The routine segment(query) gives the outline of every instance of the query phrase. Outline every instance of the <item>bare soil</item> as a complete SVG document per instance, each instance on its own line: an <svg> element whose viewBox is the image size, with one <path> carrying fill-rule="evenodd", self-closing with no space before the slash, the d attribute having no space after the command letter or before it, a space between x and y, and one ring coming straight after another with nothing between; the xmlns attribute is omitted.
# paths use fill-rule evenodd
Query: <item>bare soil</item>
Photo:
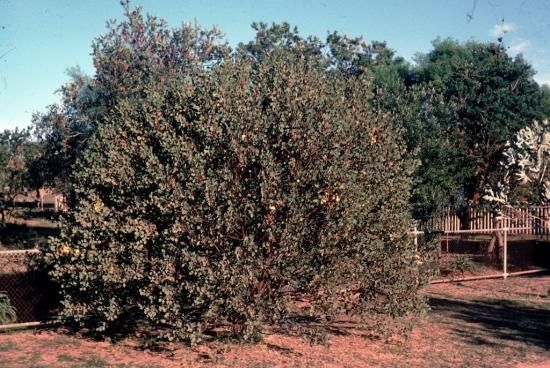
<svg viewBox="0 0 550 368"><path fill-rule="evenodd" d="M426 291L431 309L417 324L410 334L382 338L372 334L364 325L347 321L340 321L325 327L328 339L326 343L311 343L311 339L284 332L270 326L261 343L253 345L219 341L199 345L193 348L175 344L162 351L151 351L144 348L143 341L129 339L118 343L99 342L53 330L27 331L0 333L0 367L234 367L485 367L510 367L535 368L550 367L550 276L542 276L478 281L465 283L432 285Z"/></svg>

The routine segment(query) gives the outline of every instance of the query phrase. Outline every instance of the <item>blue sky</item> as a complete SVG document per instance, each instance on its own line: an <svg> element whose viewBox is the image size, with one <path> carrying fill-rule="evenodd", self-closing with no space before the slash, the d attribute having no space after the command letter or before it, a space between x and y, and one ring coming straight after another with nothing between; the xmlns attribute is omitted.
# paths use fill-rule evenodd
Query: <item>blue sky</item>
<svg viewBox="0 0 550 368"><path fill-rule="evenodd" d="M418 52L429 52L431 41L438 37L452 37L461 41L470 40L493 41L502 34L511 54L522 53L538 72L535 78L541 83L550 83L550 0L338 0L276 0L264 1L242 0L133 0L131 4L143 6L146 11L166 19L173 27L184 21L198 21L205 26L219 25L232 45L253 38L253 33L249 25L253 21L277 22L286 21L297 26L303 35L316 35L324 38L330 29L354 36L362 35L366 40L384 40L400 55L410 60ZM59 100L55 92L68 79L65 73L67 68L78 65L87 73L92 74L91 41L98 35L104 32L106 19L121 19L122 11L118 0L0 0L0 130L28 126L33 112L43 111L46 106Z"/></svg>

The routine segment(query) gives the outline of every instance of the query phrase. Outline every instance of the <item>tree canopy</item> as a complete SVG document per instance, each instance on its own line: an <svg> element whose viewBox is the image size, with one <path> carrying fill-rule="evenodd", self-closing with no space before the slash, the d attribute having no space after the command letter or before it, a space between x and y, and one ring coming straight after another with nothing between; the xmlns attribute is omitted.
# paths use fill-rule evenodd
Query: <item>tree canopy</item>
<svg viewBox="0 0 550 368"><path fill-rule="evenodd" d="M519 131L533 120L543 118L548 112L549 106L546 94L533 79L534 72L531 66L520 56L511 58L501 44L483 43L473 41L461 44L453 40L448 39L434 41L434 49L427 54L419 56L414 71L414 78L417 83L431 86L440 93L445 103L434 105L435 110L440 110L438 121L440 135L436 138L447 153L431 155L428 151L432 145L419 141L422 163L417 176L427 183L448 183L441 186L432 186L430 190L445 192L449 199L459 200L464 205L478 205L484 188L499 180L502 174L498 164L502 159L506 143ZM428 135L422 135L424 139L432 140Z"/></svg>

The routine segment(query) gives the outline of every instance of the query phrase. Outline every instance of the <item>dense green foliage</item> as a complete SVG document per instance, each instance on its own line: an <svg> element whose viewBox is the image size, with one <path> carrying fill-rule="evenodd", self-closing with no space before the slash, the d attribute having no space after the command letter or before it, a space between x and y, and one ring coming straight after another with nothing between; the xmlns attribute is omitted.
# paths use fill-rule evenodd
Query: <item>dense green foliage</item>
<svg viewBox="0 0 550 368"><path fill-rule="evenodd" d="M416 174L420 185L415 192L434 192L440 195L444 202L430 204L431 199L427 196L417 197L418 205L428 208L441 208L453 204L458 208L478 205L485 188L498 182L503 174L498 164L502 159L506 143L521 129L533 120L547 116L550 106L547 94L533 79L534 71L520 56L513 58L508 55L503 45L472 42L461 44L452 40L436 40L432 51L419 57L414 79L418 83L430 85L441 94L444 103L432 104L432 111L437 117L437 135L421 133L418 143L422 163ZM417 127L422 133L426 125Z"/></svg>
<svg viewBox="0 0 550 368"><path fill-rule="evenodd" d="M349 79L340 74L326 73L318 63L280 45L254 60L244 55L202 64L186 65L180 62L158 64L176 33L168 35L164 25L153 20L143 21L139 12L132 12L129 22L124 22L99 41L95 51L98 90L109 96L101 121L73 169L72 180L74 208L62 224L61 236L53 241L44 255L52 277L61 289L63 320L82 324L99 333L127 332L141 322L170 331L170 336L198 336L206 330L229 323L234 334L250 340L258 336L262 323L282 320L288 316L289 301L296 292L307 294L311 301L312 315L327 318L341 311L357 314L374 311L396 316L418 309L424 304L418 292L426 280L426 272L407 232L411 224L409 205L411 174L415 167L392 115L376 111L371 104L374 89L368 77ZM129 65L117 89L109 76L115 65ZM134 30L143 36L138 44L123 42ZM157 49L144 46L156 41Z"/></svg>
<svg viewBox="0 0 550 368"><path fill-rule="evenodd" d="M184 23L178 28L168 31L165 21L152 16L143 17L140 9L132 9L127 1L123 1L125 16L132 21L110 24L109 32L96 39L93 44L96 73L95 79L87 76L78 68L72 68L67 71L71 80L60 88L61 103L48 105L47 112L33 115L34 132L41 149L41 157L33 162L31 169L34 186L50 186L66 194L71 194L71 184L70 177L75 163L81 156L90 136L92 136L108 111L119 98L132 96L141 92L142 83L162 84L165 79L175 76L188 75L192 70L201 68L208 64L223 60L229 49L221 39L221 32L216 29L210 30Z"/></svg>

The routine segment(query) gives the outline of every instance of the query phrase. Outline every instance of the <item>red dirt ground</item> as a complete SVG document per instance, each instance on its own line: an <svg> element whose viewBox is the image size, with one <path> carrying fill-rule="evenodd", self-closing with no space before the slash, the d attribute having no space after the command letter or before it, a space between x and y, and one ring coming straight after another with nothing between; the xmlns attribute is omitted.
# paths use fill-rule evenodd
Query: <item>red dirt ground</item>
<svg viewBox="0 0 550 368"><path fill-rule="evenodd" d="M349 322L330 325L327 344L310 344L305 338L271 331L265 335L262 343L254 345L216 342L190 348L175 344L168 350L157 352L145 350L135 341L129 340L116 344L94 341L53 331L25 331L0 334L0 367L229 367L485 367L508 367L535 368L550 367L550 275L526 278L513 278L506 280L488 280L457 284L431 285L426 292L432 309L419 323L408 336L395 337L389 340L373 338L363 326Z"/></svg>

